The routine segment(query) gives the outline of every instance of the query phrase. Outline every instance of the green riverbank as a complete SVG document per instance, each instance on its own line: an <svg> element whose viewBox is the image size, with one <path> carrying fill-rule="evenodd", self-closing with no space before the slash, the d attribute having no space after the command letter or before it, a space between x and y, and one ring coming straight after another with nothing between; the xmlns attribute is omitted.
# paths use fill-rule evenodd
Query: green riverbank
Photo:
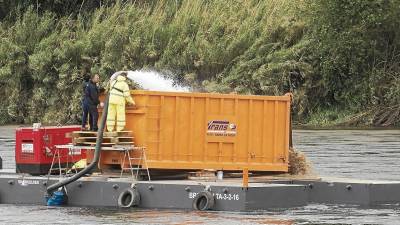
<svg viewBox="0 0 400 225"><path fill-rule="evenodd" d="M158 71L173 79L178 83L189 86L195 91L267 95L282 95L288 92L293 92L293 120L295 124L318 127L377 127L400 126L400 13L400 0L353 0L331 1L251 0L247 1L219 0L210 1L192 0L129 1L125 0L90 1L77 0L67 1L48 1L18 0L0 2L0 80L0 124L41 122L55 124L77 124L80 118L81 85L84 75L99 73L104 83L113 72L123 69L149 69Z"/></svg>

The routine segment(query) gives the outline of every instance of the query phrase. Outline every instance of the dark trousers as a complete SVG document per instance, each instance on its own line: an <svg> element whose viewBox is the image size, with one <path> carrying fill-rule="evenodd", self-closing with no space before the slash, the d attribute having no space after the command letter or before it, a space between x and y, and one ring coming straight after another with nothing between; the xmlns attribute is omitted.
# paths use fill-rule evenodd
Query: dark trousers
<svg viewBox="0 0 400 225"><path fill-rule="evenodd" d="M92 114L89 113L89 105L83 102L82 105L82 109L83 113L82 118L82 128L85 128L88 120L88 116L89 118L89 124L91 124L92 118Z"/></svg>
<svg viewBox="0 0 400 225"><path fill-rule="evenodd" d="M88 106L90 117L91 115L91 118L89 122L90 126L90 130L93 131L97 131L98 129L98 119L99 115L98 113L97 106L90 105Z"/></svg>

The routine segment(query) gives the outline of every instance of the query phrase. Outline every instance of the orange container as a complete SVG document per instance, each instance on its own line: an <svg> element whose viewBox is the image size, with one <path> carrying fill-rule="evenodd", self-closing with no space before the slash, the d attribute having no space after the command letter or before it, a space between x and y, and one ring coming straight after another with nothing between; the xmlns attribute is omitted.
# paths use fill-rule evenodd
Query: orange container
<svg viewBox="0 0 400 225"><path fill-rule="evenodd" d="M136 90L131 93L139 109L126 108L126 130L132 130L135 140L135 145L146 147L147 164L149 168L194 170L201 169L228 170L242 170L247 167L249 171L275 171L288 172L288 167L290 96L262 96L227 94L189 93L161 92ZM103 160L107 159L107 152L103 152L102 156Z"/></svg>

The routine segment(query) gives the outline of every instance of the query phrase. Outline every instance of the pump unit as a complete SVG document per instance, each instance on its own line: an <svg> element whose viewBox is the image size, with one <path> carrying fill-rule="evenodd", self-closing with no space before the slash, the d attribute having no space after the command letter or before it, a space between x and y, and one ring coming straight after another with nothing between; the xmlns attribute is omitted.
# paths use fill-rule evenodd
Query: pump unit
<svg viewBox="0 0 400 225"><path fill-rule="evenodd" d="M66 134L80 130L80 126L64 126L60 127L50 126L48 127L22 127L16 129L16 145L15 149L16 169L17 173L26 173L38 175L41 174L47 174L50 168L56 149L55 145L62 145L71 143L71 138ZM79 151L71 151L67 149L61 149L59 156L54 159L58 165L58 157L63 168L67 164L71 164L78 161L83 158L86 158L85 152Z"/></svg>

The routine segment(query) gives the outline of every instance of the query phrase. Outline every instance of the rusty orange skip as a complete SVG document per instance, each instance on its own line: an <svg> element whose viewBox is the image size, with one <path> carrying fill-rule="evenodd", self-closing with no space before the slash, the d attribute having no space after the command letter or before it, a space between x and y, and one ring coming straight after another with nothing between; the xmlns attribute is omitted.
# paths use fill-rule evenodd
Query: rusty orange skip
<svg viewBox="0 0 400 225"><path fill-rule="evenodd" d="M131 92L138 108L134 109L127 107L126 114L126 120L127 124L125 129L133 131L135 146L146 146L147 164L150 169L173 169L192 170L205 169L241 171L246 168L250 171L273 171L288 172L289 133L290 113L290 95L280 96L263 96L230 94L196 93L163 92L136 90ZM113 157L119 157L115 153L104 151L101 156L101 162L119 164L121 160L112 160Z"/></svg>

